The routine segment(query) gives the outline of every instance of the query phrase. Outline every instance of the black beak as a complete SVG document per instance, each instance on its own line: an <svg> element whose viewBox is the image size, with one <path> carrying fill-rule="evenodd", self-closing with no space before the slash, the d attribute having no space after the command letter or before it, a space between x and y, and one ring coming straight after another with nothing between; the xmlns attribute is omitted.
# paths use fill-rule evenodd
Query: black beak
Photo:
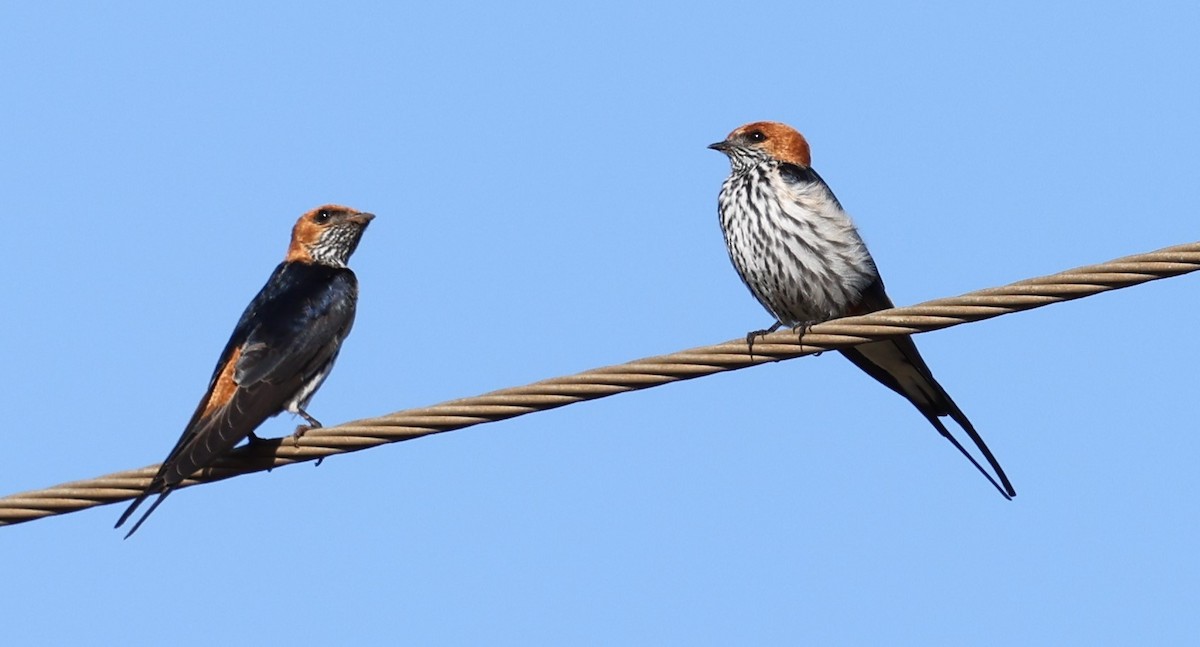
<svg viewBox="0 0 1200 647"><path fill-rule="evenodd" d="M706 148L723 152L727 152L731 148L731 144L727 141L724 141L711 144Z"/></svg>

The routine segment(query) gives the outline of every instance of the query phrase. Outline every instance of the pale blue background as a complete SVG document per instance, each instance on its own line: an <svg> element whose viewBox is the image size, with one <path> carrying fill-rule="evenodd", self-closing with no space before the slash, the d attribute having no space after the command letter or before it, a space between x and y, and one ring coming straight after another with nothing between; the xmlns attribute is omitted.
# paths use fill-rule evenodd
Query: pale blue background
<svg viewBox="0 0 1200 647"><path fill-rule="evenodd" d="M1196 239L1200 214L1200 10L1194 2L1136 8L1127 3L930 3L908 8L826 3L535 6L317 4L250 8L239 2L216 5L29 3L0 9L0 175L3 179L4 320L0 489L7 494L153 463L167 453L194 407L236 318L282 256L295 217L329 200L378 213L352 264L363 285L358 324L312 412L328 425L736 337L770 322L730 269L716 221L716 194L728 162L704 147L748 120L786 120L809 135L817 168L857 219L898 303L910 304ZM438 645L1161 644L1192 642L1200 632L1196 300L1199 277L1184 277L917 338L930 365L994 448L1020 493L1006 503L903 401L833 354L684 383L177 493L130 542L111 529L121 505L0 529L5 644L397 644ZM264 436L288 434L297 422L284 415L263 427Z"/></svg>

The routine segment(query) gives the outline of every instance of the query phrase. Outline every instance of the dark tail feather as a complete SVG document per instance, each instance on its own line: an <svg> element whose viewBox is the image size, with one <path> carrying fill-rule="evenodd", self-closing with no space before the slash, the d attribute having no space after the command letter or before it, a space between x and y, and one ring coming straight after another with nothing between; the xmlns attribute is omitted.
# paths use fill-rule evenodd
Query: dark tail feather
<svg viewBox="0 0 1200 647"><path fill-rule="evenodd" d="M939 432L942 436L952 443L955 448L1008 500L1012 500L1016 493L1004 472L982 439L975 431L972 425L959 410L958 415L952 417L966 430L969 436L995 471L1001 482L999 482L977 461L947 429L936 415L922 411L922 413Z"/></svg>
<svg viewBox="0 0 1200 647"><path fill-rule="evenodd" d="M134 499L130 505L122 514L114 526L114 528L118 528L122 526L132 514L153 492L149 489L148 489Z"/></svg>
<svg viewBox="0 0 1200 647"><path fill-rule="evenodd" d="M968 435L993 469L1003 487L985 473L992 484L1010 499L1016 495L1015 490L1001 466L988 447L986 443L977 432L970 421L949 396L945 395L946 402L949 406L949 415ZM946 435L945 429L942 425L937 424L941 431ZM976 467L983 471L976 461L972 460ZM955 442L961 452L963 448Z"/></svg>
<svg viewBox="0 0 1200 647"><path fill-rule="evenodd" d="M1011 500L1016 494L1006 474L984 441L967 418L933 376L909 337L899 337L891 340L876 342L841 350L842 354L862 370L881 383L909 400L935 428L957 448L988 480L1005 498ZM988 473L982 466L947 429L939 419L939 415L948 415L961 426L993 469L997 478ZM921 385L919 392L910 393L908 388L901 383L895 371L907 372L909 378L915 378ZM888 361L890 367L881 365L880 361ZM911 379L907 382L910 389L913 383Z"/></svg>
<svg viewBox="0 0 1200 647"><path fill-rule="evenodd" d="M173 488L167 487L158 496L147 511L141 516L124 538L127 539L134 534L154 511L165 499L171 492ZM154 492L148 490L137 497L120 517L114 528L118 528L123 525L142 502Z"/></svg>

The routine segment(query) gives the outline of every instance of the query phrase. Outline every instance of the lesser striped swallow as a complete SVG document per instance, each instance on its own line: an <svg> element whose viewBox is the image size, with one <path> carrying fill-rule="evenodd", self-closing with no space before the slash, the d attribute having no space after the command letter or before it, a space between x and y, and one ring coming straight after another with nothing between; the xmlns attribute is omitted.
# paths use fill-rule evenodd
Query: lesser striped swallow
<svg viewBox="0 0 1200 647"><path fill-rule="evenodd" d="M725 154L731 162L731 173L722 185L718 200L719 217L730 258L746 286L776 321L768 330L751 332L746 338L751 347L755 336L788 325L803 333L808 326L842 316L864 314L893 307L875 263L852 220L824 181L811 166L811 150L805 138L790 126L776 122L754 122L735 129L725 140L708 146ZM907 399L1005 498L1011 499L1017 493L996 458L960 408L934 377L910 336L900 336L841 349L841 353L864 372ZM991 468L991 474L940 421L947 415L962 428Z"/></svg>
<svg viewBox="0 0 1200 647"><path fill-rule="evenodd" d="M114 526L119 528L148 496L157 493L158 497L127 534L127 539L182 481L224 455L245 438L255 439L254 430L268 418L285 411L300 415L313 428L321 424L304 409L328 375L355 317L358 290L357 277L346 265L373 215L337 205L326 205L303 214L294 226L287 255L243 313L212 374L208 389L179 439L144 492L133 501Z"/></svg>

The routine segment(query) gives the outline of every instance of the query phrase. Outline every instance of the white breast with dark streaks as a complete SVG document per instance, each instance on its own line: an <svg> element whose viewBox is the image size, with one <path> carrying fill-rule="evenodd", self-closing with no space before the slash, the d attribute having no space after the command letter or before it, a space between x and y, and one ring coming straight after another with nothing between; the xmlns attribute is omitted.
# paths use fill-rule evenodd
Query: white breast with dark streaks
<svg viewBox="0 0 1200 647"><path fill-rule="evenodd" d="M874 262L850 219L826 185L819 181L799 183L785 180L776 163L763 163L733 174L724 182L719 198L720 219L731 260L744 282L763 306L785 325L811 324L840 316L858 301L863 291L878 276Z"/></svg>

